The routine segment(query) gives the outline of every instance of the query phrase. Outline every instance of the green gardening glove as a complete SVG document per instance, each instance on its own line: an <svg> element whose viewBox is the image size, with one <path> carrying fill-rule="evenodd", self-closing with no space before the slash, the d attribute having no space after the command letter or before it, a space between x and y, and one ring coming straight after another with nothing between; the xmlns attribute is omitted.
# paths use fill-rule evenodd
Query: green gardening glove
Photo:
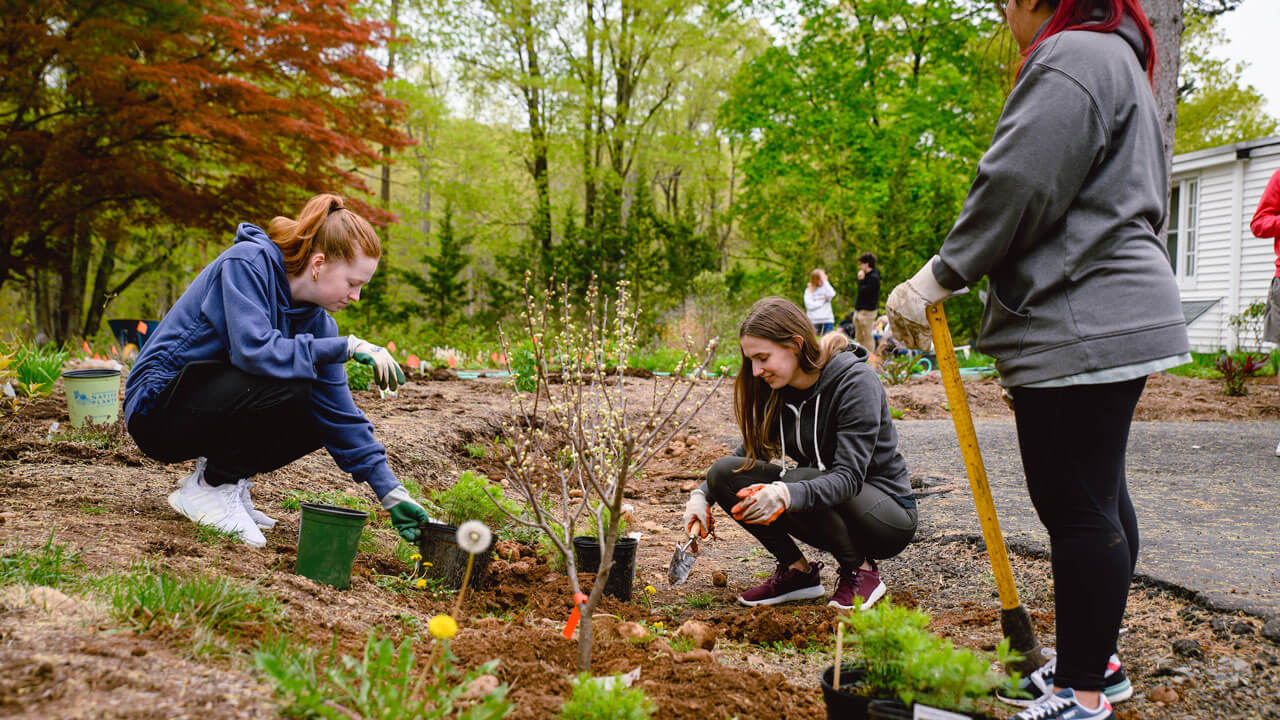
<svg viewBox="0 0 1280 720"><path fill-rule="evenodd" d="M399 486L381 498L382 507L389 511L393 526L404 540L411 543L418 541L421 531L421 526L432 520L423 507L412 499L403 486Z"/></svg>
<svg viewBox="0 0 1280 720"><path fill-rule="evenodd" d="M347 360L355 360L374 369L376 383L381 389L394 391L400 386L405 384L405 377L399 365L385 348L374 345L353 335L348 335Z"/></svg>

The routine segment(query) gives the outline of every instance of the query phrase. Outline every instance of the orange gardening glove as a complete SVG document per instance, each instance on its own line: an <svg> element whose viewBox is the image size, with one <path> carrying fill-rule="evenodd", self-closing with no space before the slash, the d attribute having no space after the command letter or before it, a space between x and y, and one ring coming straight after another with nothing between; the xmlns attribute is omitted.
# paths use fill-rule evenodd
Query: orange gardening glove
<svg viewBox="0 0 1280 720"><path fill-rule="evenodd" d="M785 482L778 481L767 484L755 484L738 491L737 496L743 499L730 510L733 517L743 523L768 525L775 521L791 504L790 492Z"/></svg>
<svg viewBox="0 0 1280 720"><path fill-rule="evenodd" d="M687 503L683 516L685 531L688 535L692 535L696 532L699 537L706 538L714 529L714 518L711 514L710 507L704 493L700 489L696 489L691 492L690 498Z"/></svg>

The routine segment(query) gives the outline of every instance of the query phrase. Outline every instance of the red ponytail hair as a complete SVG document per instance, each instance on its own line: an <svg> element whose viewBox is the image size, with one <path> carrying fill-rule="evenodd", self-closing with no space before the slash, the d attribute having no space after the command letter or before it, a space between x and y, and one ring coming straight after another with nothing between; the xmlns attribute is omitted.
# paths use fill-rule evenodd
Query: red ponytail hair
<svg viewBox="0 0 1280 720"><path fill-rule="evenodd" d="M1154 72L1157 61L1154 33L1138 0L1058 0L1054 13L1035 42L1022 53L1024 57L1030 54L1038 45L1059 32L1077 30L1104 32L1113 32L1120 24L1125 14L1131 16L1137 25L1145 46L1145 66L1149 80L1154 84ZM1099 9L1106 12L1101 22L1093 21L1092 14Z"/></svg>

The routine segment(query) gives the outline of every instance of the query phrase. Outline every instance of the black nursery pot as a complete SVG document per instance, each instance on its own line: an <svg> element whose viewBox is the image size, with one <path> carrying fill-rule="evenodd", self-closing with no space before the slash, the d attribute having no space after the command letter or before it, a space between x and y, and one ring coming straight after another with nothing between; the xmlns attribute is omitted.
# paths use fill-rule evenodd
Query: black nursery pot
<svg viewBox="0 0 1280 720"><path fill-rule="evenodd" d="M865 667L857 665L846 664L842 666L839 690L833 686L834 665L827 668L821 675L821 683L824 701L826 703L828 720L868 720L871 697L856 692L866 675Z"/></svg>
<svg viewBox="0 0 1280 720"><path fill-rule="evenodd" d="M457 545L457 527L438 523L427 523L422 526L418 544L419 553L422 557L418 569L424 577L442 579L450 588L460 589L466 570L469 554ZM476 554L469 583L471 587L479 587L483 585L491 556L492 540L490 546L480 553Z"/></svg>
<svg viewBox="0 0 1280 720"><path fill-rule="evenodd" d="M631 600L635 573L635 561L638 542L635 538L620 537L616 540L613 555L614 565L610 572L604 588L605 593L625 602ZM597 573L601 559L601 546L596 538L588 536L578 536L573 539L575 561L579 573Z"/></svg>
<svg viewBox="0 0 1280 720"><path fill-rule="evenodd" d="M871 720L913 720L913 711L906 704L896 699L882 699L873 701L869 704L868 713Z"/></svg>

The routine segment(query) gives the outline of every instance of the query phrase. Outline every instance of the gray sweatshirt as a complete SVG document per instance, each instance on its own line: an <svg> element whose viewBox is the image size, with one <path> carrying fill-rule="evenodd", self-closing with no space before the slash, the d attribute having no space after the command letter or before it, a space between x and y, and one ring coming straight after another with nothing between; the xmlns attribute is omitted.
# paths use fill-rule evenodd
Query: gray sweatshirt
<svg viewBox="0 0 1280 720"><path fill-rule="evenodd" d="M869 351L851 343L848 349L833 356L823 368L816 383L806 391L785 388L776 439L785 456L790 456L801 467L816 467L824 473L805 481L788 483L792 510L802 510L817 506L833 506L858 495L866 482L880 487L905 507L915 507L915 502L905 461L898 449L897 438L883 385L874 370L865 363ZM746 454L741 446L733 454L740 456Z"/></svg>
<svg viewBox="0 0 1280 720"><path fill-rule="evenodd" d="M1178 291L1159 231L1166 215L1169 182L1155 101L1142 62L1142 39L1133 21L1126 17L1115 32L1068 31L1053 35L1029 55L1011 93L959 217L932 266L935 279L946 288L959 289L987 275L991 282L976 348L994 357L1004 385L1014 386L1172 356L1190 350Z"/></svg>

